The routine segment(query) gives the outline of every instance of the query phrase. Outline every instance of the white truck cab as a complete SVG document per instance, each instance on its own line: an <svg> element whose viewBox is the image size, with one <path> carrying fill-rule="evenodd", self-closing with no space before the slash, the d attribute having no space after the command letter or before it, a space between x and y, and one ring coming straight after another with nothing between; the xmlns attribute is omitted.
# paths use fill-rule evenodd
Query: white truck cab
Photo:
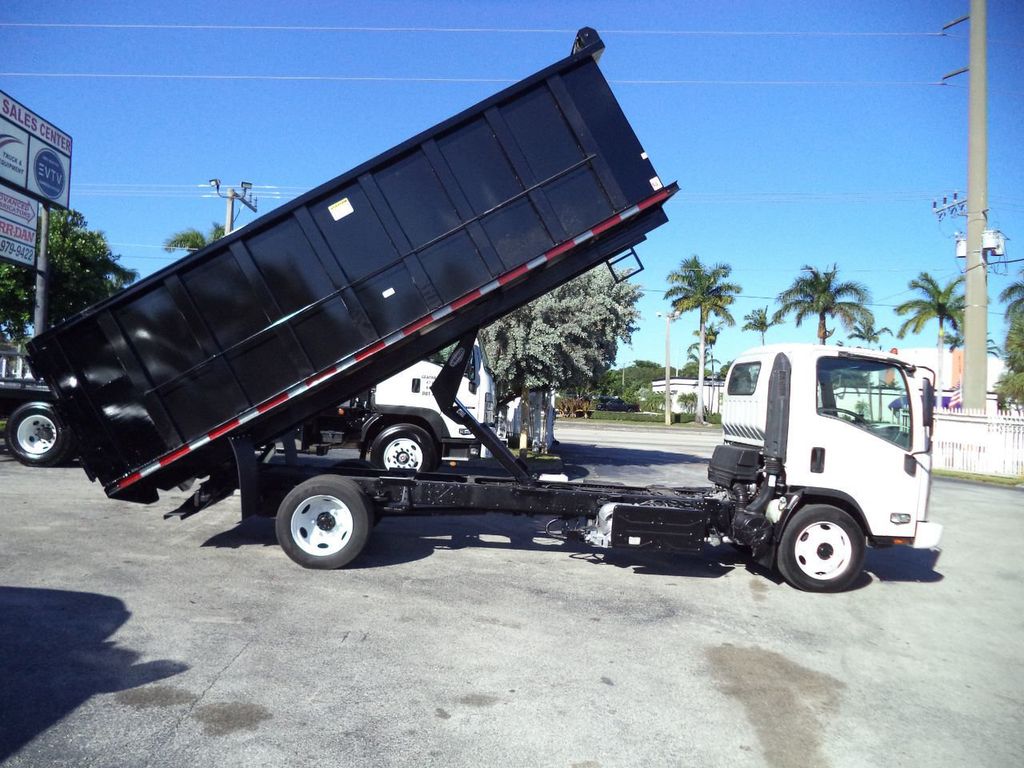
<svg viewBox="0 0 1024 768"><path fill-rule="evenodd" d="M889 354L869 350L807 345L774 345L749 350L736 359L727 378L722 417L725 445L717 447L708 472L712 480L746 502L747 525L738 527L738 543L750 546L763 562L776 565L789 582L811 591L834 591L848 586L860 573L866 543L875 546L905 544L922 549L937 546L942 526L927 519L930 487L933 384L926 371Z"/></svg>

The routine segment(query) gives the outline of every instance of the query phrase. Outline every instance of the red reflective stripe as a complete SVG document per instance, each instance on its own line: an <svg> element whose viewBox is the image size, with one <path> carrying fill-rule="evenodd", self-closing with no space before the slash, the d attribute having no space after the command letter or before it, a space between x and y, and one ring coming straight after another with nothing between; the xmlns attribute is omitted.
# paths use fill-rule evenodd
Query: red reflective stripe
<svg viewBox="0 0 1024 768"><path fill-rule="evenodd" d="M179 458L185 455L191 451L190 447L187 445L182 447L170 454L158 460L160 465L161 466L165 466L175 461Z"/></svg>
<svg viewBox="0 0 1024 768"><path fill-rule="evenodd" d="M669 196L669 191L666 189L663 190L639 203L636 205L641 211L655 204L664 200Z"/></svg>
<svg viewBox="0 0 1024 768"><path fill-rule="evenodd" d="M482 295L480 290L474 290L455 301L450 305L452 310L455 311L468 304L474 301Z"/></svg>
<svg viewBox="0 0 1024 768"><path fill-rule="evenodd" d="M138 481L142 477L140 472L136 472L124 478L117 483L117 490L121 490Z"/></svg>
<svg viewBox="0 0 1024 768"><path fill-rule="evenodd" d="M616 215L598 225L593 227L591 231L595 236L607 230L621 222L621 216Z"/></svg>
<svg viewBox="0 0 1024 768"><path fill-rule="evenodd" d="M571 239L554 248L545 253L545 257L549 260L570 250L576 246L576 245Z"/></svg>
<svg viewBox="0 0 1024 768"><path fill-rule="evenodd" d="M530 271L528 266L524 264L509 272L499 277L498 280L499 284L504 285L520 277Z"/></svg>
<svg viewBox="0 0 1024 768"><path fill-rule="evenodd" d="M429 315L405 327L402 331L404 335L410 335L430 324L433 320L432 316Z"/></svg>
<svg viewBox="0 0 1024 768"><path fill-rule="evenodd" d="M257 412L261 414L288 400L288 393L285 392L262 404L257 407Z"/></svg>
<svg viewBox="0 0 1024 768"><path fill-rule="evenodd" d="M380 341L363 351L355 355L356 361L361 361L371 356L377 352L385 348L386 344L382 341Z"/></svg>
<svg viewBox="0 0 1024 768"><path fill-rule="evenodd" d="M311 387L337 372L337 366L333 366L324 371L309 377L304 382L307 387Z"/></svg>
<svg viewBox="0 0 1024 768"><path fill-rule="evenodd" d="M214 430L208 433L207 437L212 441L232 430L241 424L240 419L234 419L229 422Z"/></svg>

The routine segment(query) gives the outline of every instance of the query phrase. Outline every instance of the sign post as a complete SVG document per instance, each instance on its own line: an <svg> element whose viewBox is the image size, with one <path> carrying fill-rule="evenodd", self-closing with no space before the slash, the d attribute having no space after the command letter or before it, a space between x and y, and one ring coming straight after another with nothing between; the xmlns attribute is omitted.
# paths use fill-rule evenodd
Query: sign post
<svg viewBox="0 0 1024 768"><path fill-rule="evenodd" d="M71 137L0 90L0 259L36 269L36 298L33 327L36 335L46 329L48 300L47 293L48 271L47 249L50 206L68 209L69 203L72 145ZM38 262L35 253L36 206L34 200L42 204L38 218L41 242Z"/></svg>

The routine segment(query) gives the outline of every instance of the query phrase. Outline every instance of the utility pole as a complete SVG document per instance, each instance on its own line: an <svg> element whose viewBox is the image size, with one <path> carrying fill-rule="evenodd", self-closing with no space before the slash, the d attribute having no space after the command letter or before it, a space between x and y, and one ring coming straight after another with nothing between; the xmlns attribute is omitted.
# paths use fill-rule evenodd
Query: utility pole
<svg viewBox="0 0 1024 768"><path fill-rule="evenodd" d="M659 312L656 316L660 317L664 316L666 321L665 346L665 400L664 404L665 414L665 425L670 426L672 422L671 397L671 367L670 326L671 322L680 316L680 312L672 312L663 314Z"/></svg>
<svg viewBox="0 0 1024 768"><path fill-rule="evenodd" d="M970 14L945 25L944 30L970 19L969 50L968 141L968 166L965 315L964 320L964 367L962 391L963 407L969 409L985 409L987 389L987 316L988 309L987 266L982 246L988 211L987 186L987 13L986 0L970 0ZM961 69L944 76L943 81L965 71Z"/></svg>
<svg viewBox="0 0 1024 768"><path fill-rule="evenodd" d="M968 174L967 236L964 380L962 390L963 408L984 410L987 396L987 267L982 249L988 209L987 190L987 15L986 0L971 0L970 13Z"/></svg>
<svg viewBox="0 0 1024 768"><path fill-rule="evenodd" d="M221 180L214 178L209 181L210 186L214 187L218 196L226 199L226 209L224 234L228 235L233 231L234 215L234 201L238 200L253 211L257 211L257 201L255 197L251 197L252 183L245 181L240 182L241 193L230 187L225 194L221 192Z"/></svg>
<svg viewBox="0 0 1024 768"><path fill-rule="evenodd" d="M45 203L39 206L39 231L40 245L36 263L35 301L33 325L33 335L37 336L46 330L48 319L48 288L49 276L48 251L49 208Z"/></svg>

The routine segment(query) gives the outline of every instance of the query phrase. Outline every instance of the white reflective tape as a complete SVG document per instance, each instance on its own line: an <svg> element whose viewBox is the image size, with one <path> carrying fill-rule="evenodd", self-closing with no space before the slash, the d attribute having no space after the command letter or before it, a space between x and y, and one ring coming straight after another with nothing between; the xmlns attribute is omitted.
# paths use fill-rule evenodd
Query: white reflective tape
<svg viewBox="0 0 1024 768"><path fill-rule="evenodd" d="M243 424L251 421L259 415L258 411L254 409L244 414L238 418L239 424Z"/></svg>
<svg viewBox="0 0 1024 768"><path fill-rule="evenodd" d="M452 309L450 305L448 305L432 313L431 316L434 320L438 320L447 316L452 313Z"/></svg>
<svg viewBox="0 0 1024 768"><path fill-rule="evenodd" d="M578 245L592 238L593 236L593 232L589 230L588 231L578 236L573 240L574 244Z"/></svg>
<svg viewBox="0 0 1024 768"><path fill-rule="evenodd" d="M547 259L546 255L541 255L530 261L526 265L529 270L535 269L547 263Z"/></svg>
<svg viewBox="0 0 1024 768"><path fill-rule="evenodd" d="M635 205L629 209L621 214L620 215L620 220L625 220L641 212L639 206Z"/></svg>
<svg viewBox="0 0 1024 768"><path fill-rule="evenodd" d="M140 478L149 476L161 468L160 462L156 462L150 465L139 471Z"/></svg>
<svg viewBox="0 0 1024 768"><path fill-rule="evenodd" d="M500 287L500 283L496 280L487 284L479 289L480 294L484 295L493 291Z"/></svg>
<svg viewBox="0 0 1024 768"><path fill-rule="evenodd" d="M196 450L203 447L210 442L211 442L209 436L205 436L194 442L189 444L190 450Z"/></svg>

